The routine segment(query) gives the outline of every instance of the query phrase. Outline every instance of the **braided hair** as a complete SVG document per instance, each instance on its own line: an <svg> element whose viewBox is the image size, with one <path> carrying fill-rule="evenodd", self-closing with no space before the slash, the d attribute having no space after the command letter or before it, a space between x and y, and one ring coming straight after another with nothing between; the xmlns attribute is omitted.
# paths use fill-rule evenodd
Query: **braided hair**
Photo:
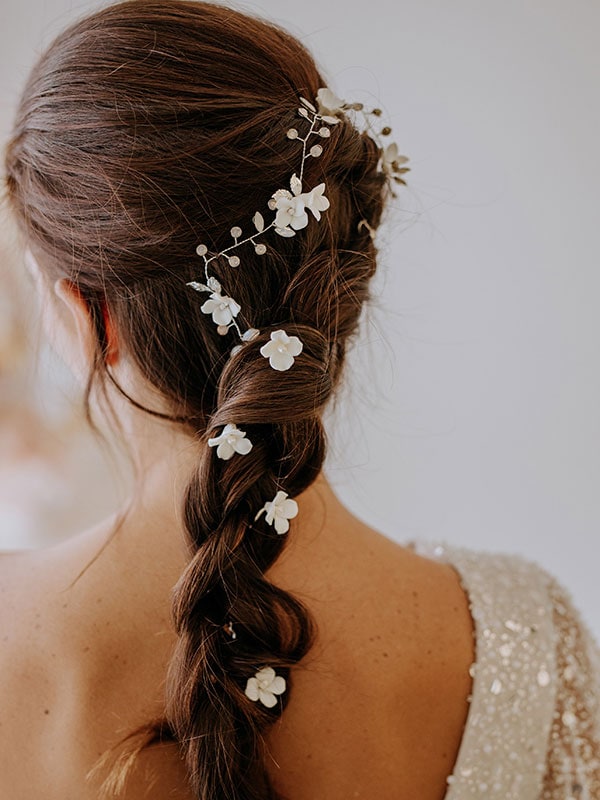
<svg viewBox="0 0 600 800"><path fill-rule="evenodd" d="M107 315L143 377L168 400L171 420L184 427L197 446L197 460L182 501L190 560L173 590L173 623L179 636L167 678L164 720L152 728L180 743L194 796L206 800L261 800L278 797L267 774L262 733L285 710L292 688L292 668L306 655L315 639L315 622L301 601L264 577L288 540L256 512L280 490L293 497L311 485L321 471L327 448L322 416L341 378L345 354L368 296L377 252L371 233L379 226L385 203L385 176L376 168L381 154L376 142L345 118L331 129L331 138L321 157L306 163L311 186L325 179L330 207L318 225L313 221L297 237L281 238L265 253L245 252L243 267L214 266L259 333L231 355L231 339L220 334L201 310L197 294L184 286L198 275L197 243L202 240L218 251L228 243L231 220L247 220L277 186L285 186L298 162L297 143L281 134L297 122L298 96L312 98L326 84L308 50L293 36L273 23L215 3L180 0L124 0L73 22L41 55L25 84L5 158L7 198L29 246L51 278L69 277L87 301L97 333L97 349L84 396L88 415L91 386L113 380L107 361ZM303 342L302 354L282 378L259 351L280 327ZM233 421L239 423L252 441L251 455L220 459L207 443ZM269 667L286 682L274 705L253 701L245 691L249 676Z"/></svg>

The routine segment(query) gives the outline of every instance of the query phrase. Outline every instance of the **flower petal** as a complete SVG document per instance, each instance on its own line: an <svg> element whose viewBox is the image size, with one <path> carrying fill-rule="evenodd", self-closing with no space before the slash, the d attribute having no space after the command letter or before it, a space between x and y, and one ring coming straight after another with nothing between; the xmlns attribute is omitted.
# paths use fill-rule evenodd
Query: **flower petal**
<svg viewBox="0 0 600 800"><path fill-rule="evenodd" d="M235 448L238 453L243 454L247 454L252 448L252 443L249 439L245 438L240 438L238 442L236 443Z"/></svg>
<svg viewBox="0 0 600 800"><path fill-rule="evenodd" d="M289 529L289 524L288 520L284 517L276 516L274 522L274 526L277 533L280 534L286 533Z"/></svg>
<svg viewBox="0 0 600 800"><path fill-rule="evenodd" d="M288 352L275 352L270 358L270 363L271 367L278 371L285 371L293 365L294 361L294 357Z"/></svg>
<svg viewBox="0 0 600 800"><path fill-rule="evenodd" d="M275 224L277 227L282 229L287 227L292 217L291 212L290 214L291 207L289 205L280 208L277 212L275 219Z"/></svg>
<svg viewBox="0 0 600 800"><path fill-rule="evenodd" d="M271 356L273 352L276 352L276 346L273 341L273 337L271 337L271 340L265 344L260 348L260 352L263 356L267 358Z"/></svg>
<svg viewBox="0 0 600 800"><path fill-rule="evenodd" d="M255 676L258 681L267 680L270 682L274 679L276 674L274 668L270 666L265 666L258 671Z"/></svg>
<svg viewBox="0 0 600 800"><path fill-rule="evenodd" d="M398 146L396 142L391 142L387 147L385 151L385 159L388 161L394 161L398 154Z"/></svg>
<svg viewBox="0 0 600 800"><path fill-rule="evenodd" d="M304 210L300 215L293 216L289 222L290 226L296 230L304 229L308 224L308 216Z"/></svg>
<svg viewBox="0 0 600 800"><path fill-rule="evenodd" d="M220 304L213 311L212 317L214 322L219 325L228 325L232 320L232 316L230 308L227 306L221 309Z"/></svg>
<svg viewBox="0 0 600 800"><path fill-rule="evenodd" d="M241 307L236 301L231 298L227 298L228 303L232 316L237 316L241 309Z"/></svg>
<svg viewBox="0 0 600 800"><path fill-rule="evenodd" d="M259 689L259 696L260 700L265 706L269 707L273 707L277 704L277 700L274 694L271 693L271 692Z"/></svg>
<svg viewBox="0 0 600 800"><path fill-rule="evenodd" d="M298 513L298 505L296 501L292 499L287 499L279 505L282 513L287 519L294 518Z"/></svg>
<svg viewBox="0 0 600 800"><path fill-rule="evenodd" d="M269 687L269 691L277 695L281 694L285 691L286 687L286 682L284 676L276 676L272 682Z"/></svg>
<svg viewBox="0 0 600 800"><path fill-rule="evenodd" d="M259 698L259 691L258 682L255 677L251 677L247 679L247 684L245 690L245 694L250 700L257 701Z"/></svg>
<svg viewBox="0 0 600 800"><path fill-rule="evenodd" d="M212 298L208 298L202 305L200 310L204 313L208 314L212 312L217 305L217 301Z"/></svg>
<svg viewBox="0 0 600 800"><path fill-rule="evenodd" d="M276 510L274 504L271 502L266 502L265 505L266 514L265 519L268 524L273 524L275 518Z"/></svg>
<svg viewBox="0 0 600 800"><path fill-rule="evenodd" d="M226 441L222 441L219 445L216 452L218 457L224 460L229 460L233 456L234 452L234 448Z"/></svg>
<svg viewBox="0 0 600 800"><path fill-rule="evenodd" d="M291 355L295 357L301 353L303 349L303 343L299 338L295 336L291 336L289 341L287 345L287 352Z"/></svg>
<svg viewBox="0 0 600 800"><path fill-rule="evenodd" d="M317 93L317 103L323 108L331 111L340 109L346 103L343 99L339 97L328 87L321 87Z"/></svg>

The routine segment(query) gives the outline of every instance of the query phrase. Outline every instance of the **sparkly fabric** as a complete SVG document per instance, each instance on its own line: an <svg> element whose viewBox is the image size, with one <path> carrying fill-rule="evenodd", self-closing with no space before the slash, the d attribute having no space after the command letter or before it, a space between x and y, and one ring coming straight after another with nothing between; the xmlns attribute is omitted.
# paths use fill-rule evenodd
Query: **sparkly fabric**
<svg viewBox="0 0 600 800"><path fill-rule="evenodd" d="M458 574L474 621L475 661L470 668L472 683L468 715L459 751L443 800L600 800L600 648L578 610L569 591L547 570L521 555L481 551L452 545L446 542L413 540L404 544L419 554L450 564Z"/></svg>

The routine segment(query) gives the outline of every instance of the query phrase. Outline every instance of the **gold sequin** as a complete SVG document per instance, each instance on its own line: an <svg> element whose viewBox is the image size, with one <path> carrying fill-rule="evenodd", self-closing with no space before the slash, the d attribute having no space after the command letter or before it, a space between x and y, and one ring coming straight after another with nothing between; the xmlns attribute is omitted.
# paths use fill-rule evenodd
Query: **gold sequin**
<svg viewBox="0 0 600 800"><path fill-rule="evenodd" d="M517 554L480 551L444 543L414 540L404 544L422 555L447 562L457 571L473 616L476 659L468 671L473 679L468 716L454 769L447 779L447 800L600 800L600 647L584 621L569 591L548 571L535 562Z"/></svg>

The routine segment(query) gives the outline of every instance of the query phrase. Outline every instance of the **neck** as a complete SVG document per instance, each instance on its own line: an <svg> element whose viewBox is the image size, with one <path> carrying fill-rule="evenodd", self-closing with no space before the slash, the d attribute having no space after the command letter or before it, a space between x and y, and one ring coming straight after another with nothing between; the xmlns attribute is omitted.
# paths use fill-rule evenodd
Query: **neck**
<svg viewBox="0 0 600 800"><path fill-rule="evenodd" d="M145 572L145 564L163 588L173 587L189 559L189 548L182 517L184 493L198 458L198 443L178 426L136 410L129 405L124 407L121 417L136 475L135 490L125 505L128 513L113 538L112 533L118 513L79 538L86 559L102 549L102 560L123 565L130 575L132 563ZM269 570L268 579L289 590L300 581L303 585L314 576L316 580L338 561L349 544L349 536L362 528L361 524L338 499L322 472L311 486L295 498L300 512L291 522L283 551ZM236 455L241 459L252 456Z"/></svg>

